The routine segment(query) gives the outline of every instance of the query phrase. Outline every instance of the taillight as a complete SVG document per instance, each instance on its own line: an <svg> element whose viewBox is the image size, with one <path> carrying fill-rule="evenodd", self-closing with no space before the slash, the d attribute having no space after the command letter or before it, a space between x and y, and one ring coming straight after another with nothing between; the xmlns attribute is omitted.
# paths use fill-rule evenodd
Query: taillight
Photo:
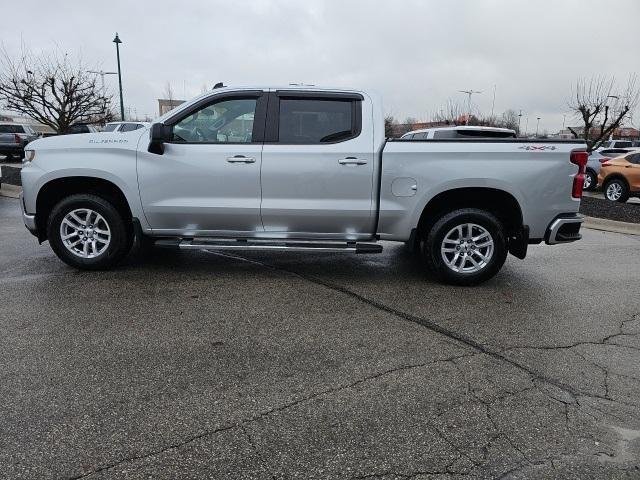
<svg viewBox="0 0 640 480"><path fill-rule="evenodd" d="M608 161L612 159L609 157L603 157L599 159L599 161L602 165L603 164Z"/></svg>
<svg viewBox="0 0 640 480"><path fill-rule="evenodd" d="M605 167L612 166L610 165L612 164L607 161L603 162L602 161L601 167Z"/></svg>
<svg viewBox="0 0 640 480"><path fill-rule="evenodd" d="M15 143L21 143L22 141L21 137L17 134L14 134Z"/></svg>
<svg viewBox="0 0 640 480"><path fill-rule="evenodd" d="M586 166L588 159L588 153L584 151L575 151L570 153L570 162L577 165L579 168L578 173L574 177L572 192L572 198L580 198L582 197L584 181L584 176L586 172Z"/></svg>

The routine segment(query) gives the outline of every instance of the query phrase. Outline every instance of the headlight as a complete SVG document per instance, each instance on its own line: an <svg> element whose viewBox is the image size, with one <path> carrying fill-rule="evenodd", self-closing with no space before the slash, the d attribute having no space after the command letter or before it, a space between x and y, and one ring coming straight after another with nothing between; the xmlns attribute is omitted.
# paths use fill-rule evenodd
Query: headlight
<svg viewBox="0 0 640 480"><path fill-rule="evenodd" d="M35 158L35 150L25 149L25 154L23 162L25 163L30 162Z"/></svg>

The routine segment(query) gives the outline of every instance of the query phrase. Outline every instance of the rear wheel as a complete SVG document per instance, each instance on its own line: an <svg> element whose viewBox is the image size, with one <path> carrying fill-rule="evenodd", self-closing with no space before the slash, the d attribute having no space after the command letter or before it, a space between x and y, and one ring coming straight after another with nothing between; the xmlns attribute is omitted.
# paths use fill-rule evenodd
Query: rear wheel
<svg viewBox="0 0 640 480"><path fill-rule="evenodd" d="M127 225L123 216L108 200L94 195L86 194L76 194L61 200L53 209L49 217L47 227L47 234L52 248L58 257L67 264L80 269L95 270L111 268L125 256L131 247L131 230Z"/></svg>
<svg viewBox="0 0 640 480"><path fill-rule="evenodd" d="M590 191L594 190L597 186L597 176L594 171L590 170L587 170L585 174L584 179L583 189L586 191Z"/></svg>
<svg viewBox="0 0 640 480"><path fill-rule="evenodd" d="M468 208L453 211L442 216L421 239L421 251L427 267L441 282L457 285L477 285L495 276L504 263L507 255L507 248L503 225L493 214L483 210Z"/></svg>
<svg viewBox="0 0 640 480"><path fill-rule="evenodd" d="M610 201L623 203L627 201L629 197L629 189L628 185L624 180L617 178L607 181L603 187L605 198Z"/></svg>

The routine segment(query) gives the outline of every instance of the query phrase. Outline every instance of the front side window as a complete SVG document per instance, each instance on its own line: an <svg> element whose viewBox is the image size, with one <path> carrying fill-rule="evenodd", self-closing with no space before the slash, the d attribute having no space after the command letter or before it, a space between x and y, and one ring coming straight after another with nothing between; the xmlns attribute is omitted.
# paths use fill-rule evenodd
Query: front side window
<svg viewBox="0 0 640 480"><path fill-rule="evenodd" d="M257 98L234 98L219 101L208 105L190 114L175 124L173 128L173 141L188 143L252 143L253 127L257 102Z"/></svg>
<svg viewBox="0 0 640 480"><path fill-rule="evenodd" d="M118 124L108 124L104 127L103 132L111 132L115 131L118 126Z"/></svg>
<svg viewBox="0 0 640 480"><path fill-rule="evenodd" d="M332 143L346 140L355 137L358 133L354 116L354 108L361 103L350 100L324 99L294 99L280 98L278 141L282 143L293 144L313 144Z"/></svg>

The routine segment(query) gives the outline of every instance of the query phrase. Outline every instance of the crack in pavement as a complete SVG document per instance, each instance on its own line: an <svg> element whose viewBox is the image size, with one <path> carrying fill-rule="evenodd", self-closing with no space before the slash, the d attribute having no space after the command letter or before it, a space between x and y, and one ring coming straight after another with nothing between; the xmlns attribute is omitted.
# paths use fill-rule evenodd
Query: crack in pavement
<svg viewBox="0 0 640 480"><path fill-rule="evenodd" d="M475 350L513 366L520 370L525 372L533 378L554 386L575 397L584 393L567 384L546 376L527 366L505 356L498 350L493 350L478 342L472 338L442 326L434 321L408 313L367 297L347 288L312 275L303 274L294 270L271 264L246 258L241 256L208 251L212 254L258 265L269 269L286 273L327 288L350 296L368 305L410 322L415 323Z"/></svg>
<svg viewBox="0 0 640 480"><path fill-rule="evenodd" d="M205 431L177 442L147 453L124 458L117 461L74 476L68 477L68 480L78 480L119 466L123 464L146 459L156 456L170 450L181 448L193 442L211 435L235 429L240 429L244 431L252 448L257 449L244 425L258 420L274 413L280 412L320 397L346 390L387 375L402 371L429 366L440 363L449 363L462 358L474 356L478 353L465 353L446 358L418 364L402 365L367 376L347 384L326 389L298 399L289 403L260 412L253 416L213 430ZM259 453L259 459L263 460Z"/></svg>
<svg viewBox="0 0 640 480"><path fill-rule="evenodd" d="M69 477L69 480L78 480L129 462L146 459L163 453L169 450L180 448L200 439L218 433L239 428L244 431L250 444L257 452L257 448L243 425L275 413L283 411L322 396L332 394L396 372L450 361L455 364L454 360L479 354L484 354L510 365L526 373L533 379L553 386L571 396L574 403L579 396L594 397L552 378L547 377L531 368L503 355L501 351L492 350L471 338L442 326L431 320L416 316L371 299L349 289L314 276L302 274L296 271L239 256L208 251L208 253L253 264L279 272L283 272L343 294L347 295L373 307L410 322L415 323L458 343L470 348L476 352L459 355L444 359L418 364L398 366L357 380L348 384L326 389L277 407L272 408L251 417L229 425L201 433L149 453L128 457L79 475ZM460 455L467 458L475 467L479 466L462 452L433 425L432 426L436 433ZM527 461L526 466L538 465L530 460L505 436L504 437ZM460 459L459 455L447 468ZM418 475L412 473L408 478ZM452 473L450 470L443 473Z"/></svg>

